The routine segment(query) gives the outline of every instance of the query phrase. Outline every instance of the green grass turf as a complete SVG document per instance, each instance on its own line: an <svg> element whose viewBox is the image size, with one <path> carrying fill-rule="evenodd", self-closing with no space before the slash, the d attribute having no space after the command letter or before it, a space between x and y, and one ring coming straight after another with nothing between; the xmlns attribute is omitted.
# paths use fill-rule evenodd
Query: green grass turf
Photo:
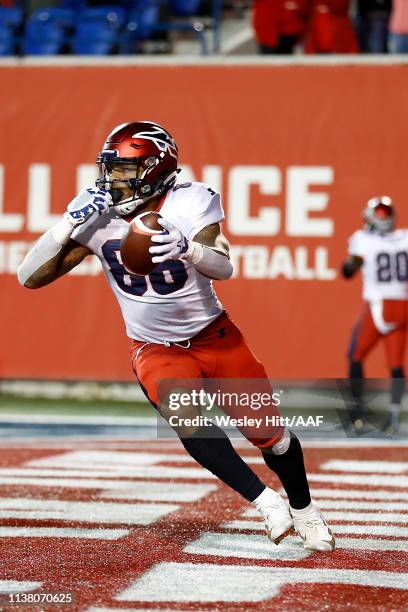
<svg viewBox="0 0 408 612"><path fill-rule="evenodd" d="M20 397L9 395L3 395L0 399L0 415L5 413L22 414L77 415L89 416L96 415L127 416L155 416L154 408L147 402L125 402L106 400L83 400L65 399L33 398Z"/></svg>

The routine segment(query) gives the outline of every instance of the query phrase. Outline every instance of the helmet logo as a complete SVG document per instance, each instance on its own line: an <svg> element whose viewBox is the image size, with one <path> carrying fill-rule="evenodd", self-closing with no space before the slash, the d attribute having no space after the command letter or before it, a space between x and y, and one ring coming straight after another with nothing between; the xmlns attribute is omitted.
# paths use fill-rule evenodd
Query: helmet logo
<svg viewBox="0 0 408 612"><path fill-rule="evenodd" d="M132 138L136 138L145 139L152 141L156 145L158 149L164 153L168 152L171 157L177 159L177 155L178 151L176 143L174 139L166 132L162 128L158 127L155 129L138 132L132 135Z"/></svg>

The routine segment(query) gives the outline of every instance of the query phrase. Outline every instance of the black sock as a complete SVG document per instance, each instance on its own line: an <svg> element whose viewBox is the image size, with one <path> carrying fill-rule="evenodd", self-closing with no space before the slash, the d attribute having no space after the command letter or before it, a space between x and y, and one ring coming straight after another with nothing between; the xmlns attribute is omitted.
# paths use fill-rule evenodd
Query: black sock
<svg viewBox="0 0 408 612"><path fill-rule="evenodd" d="M362 401L362 398L364 390L364 377L363 370L361 362L355 362L351 361L349 368L349 376L351 393L354 400L358 401Z"/></svg>
<svg viewBox="0 0 408 612"><path fill-rule="evenodd" d="M180 439L185 448L188 452L198 463L211 472L246 499L251 502L259 496L265 488L265 486L256 475L236 452L226 434L215 425L203 427L192 437Z"/></svg>
<svg viewBox="0 0 408 612"><path fill-rule="evenodd" d="M302 449L299 440L293 432L289 432L291 438L289 448L285 453L278 455L262 453L265 462L269 468L277 474L287 494L291 508L302 509L309 505L311 501L310 492L305 470Z"/></svg>
<svg viewBox="0 0 408 612"><path fill-rule="evenodd" d="M404 391L405 383L405 379L404 372L403 368L392 368L391 371L392 380L391 381L391 403L399 405L401 402Z"/></svg>

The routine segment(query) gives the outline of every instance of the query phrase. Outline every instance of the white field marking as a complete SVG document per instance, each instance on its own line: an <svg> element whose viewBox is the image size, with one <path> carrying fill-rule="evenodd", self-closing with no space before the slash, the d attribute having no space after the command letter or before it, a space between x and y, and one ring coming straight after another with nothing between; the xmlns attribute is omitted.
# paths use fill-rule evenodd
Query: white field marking
<svg viewBox="0 0 408 612"><path fill-rule="evenodd" d="M265 535L224 534L216 533L205 533L201 537L184 548L184 552L193 554L243 558L281 560L300 560L314 553L303 548L299 537L288 536L277 546L273 545ZM408 552L408 540L385 540L369 538L336 538L336 548L343 549L382 550L391 550Z"/></svg>
<svg viewBox="0 0 408 612"><path fill-rule="evenodd" d="M124 488L120 488L115 487L110 490L106 490L99 493L98 497L122 499L133 499L150 501L185 502L193 502L200 499L209 493L217 489L217 485L199 484L195 484L148 482L142 482L138 481L131 487Z"/></svg>
<svg viewBox="0 0 408 612"><path fill-rule="evenodd" d="M0 593L19 592L29 592L39 588L43 583L39 582L19 581L11 580L0 580Z"/></svg>
<svg viewBox="0 0 408 612"><path fill-rule="evenodd" d="M381 524L390 522L395 523L401 523L408 524L408 514L396 513L370 512L371 513L357 512L347 512L327 511L324 513L325 519L329 520L343 521L372 522Z"/></svg>
<svg viewBox="0 0 408 612"><path fill-rule="evenodd" d="M338 534L343 534L368 535L402 537L408 537L408 528L399 526L379 525L350 524L346 525L342 524L334 524L330 523L330 527L335 535ZM223 523L221 526L222 529L246 530L255 531L265 531L265 527L263 522L250 520L236 520Z"/></svg>
<svg viewBox="0 0 408 612"><path fill-rule="evenodd" d="M147 501L191 502L200 499L217 488L217 486L208 484L165 483L150 481L143 481L87 479L15 477L0 477L0 486L30 486L85 489L106 489L99 494L100 497L123 499L137 499Z"/></svg>
<svg viewBox="0 0 408 612"><path fill-rule="evenodd" d="M298 583L351 584L381 588L392 588L406 590L408 583L408 575L397 572L356 570L317 569L311 568L306 569L287 567L283 568L221 565L215 564L191 564L190 563L159 563L116 597L118 601L185 602L209 602L213 601L242 602L267 600L279 594L281 587Z"/></svg>
<svg viewBox="0 0 408 612"><path fill-rule="evenodd" d="M312 474L308 474L308 480L312 482L318 481L319 482L331 482L337 484L352 484L368 486L383 486L408 488L408 476L381 475L361 474L325 474L327 473L319 474L314 473Z"/></svg>
<svg viewBox="0 0 408 612"><path fill-rule="evenodd" d="M320 509L342 508L346 511L328 511L324 513L326 519L345 521L357 521L381 523L384 522L395 522L408 523L408 514L393 512L383 512L388 508L381 508L387 504L376 504L374 505L369 502L360 502L362 510L373 510L373 512L353 512L360 507L358 502L344 502L340 508L340 502L325 502L321 501L319 504ZM261 521L263 520L258 511L254 508L249 508L241 515L246 518L251 518L255 517ZM399 509L408 510L406 504L402 504L402 508L390 508L395 510ZM352 510L349 513L348 509Z"/></svg>
<svg viewBox="0 0 408 612"><path fill-rule="evenodd" d="M407 472L408 470L408 462L379 461L347 460L330 460L319 467L324 470L343 471L348 473L352 472L373 473L389 473L391 474Z"/></svg>
<svg viewBox="0 0 408 612"><path fill-rule="evenodd" d="M249 535L239 534L205 533L196 540L190 543L185 547L183 552L194 554L255 559L259 558L284 561L299 561L309 556L313 552L305 550L298 539L296 547L294 538L289 542L287 537L277 546L272 543L266 535Z"/></svg>
<svg viewBox="0 0 408 612"><path fill-rule="evenodd" d="M83 441L83 443L78 445L73 444L67 445L67 449L78 450L78 448L91 451L98 450L115 450L119 452L123 451L130 452L134 452L135 444L135 437L132 443L128 441L119 441L117 442L108 440L94 443L93 445L92 440L87 441ZM169 441L158 444L157 440L145 441L137 439L137 447L140 451L147 452L168 451L173 452L178 450L182 451L181 456L184 449L179 440L175 440L173 444Z"/></svg>
<svg viewBox="0 0 408 612"><path fill-rule="evenodd" d="M101 441L91 446L92 440L88 440L88 446L86 446L86 442L83 443L83 450L110 450L115 449L119 451L125 450L133 453L136 446L140 450L151 452L170 450L171 452L180 450L183 454L184 450L179 439L171 440L162 440L152 439L146 440L133 438L133 440L118 440L120 441L109 440Z"/></svg>
<svg viewBox="0 0 408 612"><path fill-rule="evenodd" d="M73 521L97 523L119 523L134 525L148 525L168 514L177 510L180 506L169 504L129 504L106 502L80 502L53 500L41 500L29 498L0 498L0 518L12 518L42 520L52 520Z"/></svg>
<svg viewBox="0 0 408 612"><path fill-rule="evenodd" d="M88 477L97 478L105 478L108 476L116 478L145 478L176 479L182 478L201 479L215 479L216 477L211 473L200 467L195 468L159 466L143 466L132 468L108 469L92 470L88 470L83 467L80 470L76 465L76 469L50 468L0 468L0 477L5 476L30 476L39 477L43 476L50 477L61 477L84 478Z"/></svg>
<svg viewBox="0 0 408 612"><path fill-rule="evenodd" d="M402 510L408 512L408 504L403 502L390 502L343 500L324 500L322 499L317 502L318 507L321 509L352 510L371 510L375 512L394 511ZM242 516L248 518L253 517L262 518L256 508L251 507L244 512ZM408 513L405 518L408 520Z"/></svg>
<svg viewBox="0 0 408 612"><path fill-rule="evenodd" d="M132 486L137 487L152 483L146 481L112 480L79 478L52 478L11 476L9 477L0 477L0 485L11 486L21 485L32 486L50 487L82 489L120 489L127 490ZM186 484L183 486L187 487L190 486ZM157 485L161 483L153 483ZM146 497L143 499L151 499Z"/></svg>
<svg viewBox="0 0 408 612"><path fill-rule="evenodd" d="M336 548L343 549L375 550L408 552L408 540L394 540L376 539L371 537L365 538L336 538Z"/></svg>
<svg viewBox="0 0 408 612"><path fill-rule="evenodd" d="M355 499L380 500L408 500L408 492L395 492L384 490L367 490L333 489L311 489L311 494L314 499L325 498Z"/></svg>
<svg viewBox="0 0 408 612"><path fill-rule="evenodd" d="M191 464L196 467L198 464L192 457L180 455L162 455L160 459L154 460L153 454L146 454L146 458L145 462L141 461L140 464L123 462L114 463L108 462L104 463L78 462L77 461L67 462L58 460L46 462L41 460L35 460L24 465L30 467L64 469L81 469L86 468L90 472L100 470L105 470L111 472L115 472L119 470L124 470L137 469L141 466L156 467L165 467L158 464L168 462L174 462L186 464ZM256 457L247 459L244 456L243 458L247 464L258 465L265 465L264 459ZM150 458L152 459L150 463Z"/></svg>
<svg viewBox="0 0 408 612"><path fill-rule="evenodd" d="M351 525L337 524L330 524L330 526L335 535L340 534L348 535L353 534L357 535L379 536L387 536L396 538L399 537L408 538L408 528L388 525L373 525L355 524Z"/></svg>
<svg viewBox="0 0 408 612"><path fill-rule="evenodd" d="M81 538L86 539L115 540L129 535L130 531L122 529L101 529L71 528L59 528L55 527L51 528L39 527L0 527L0 538L12 537L41 538L45 537L56 538Z"/></svg>
<svg viewBox="0 0 408 612"><path fill-rule="evenodd" d="M241 457L247 464L256 465L266 465L264 460L262 456L256 456L250 455L245 456L244 454L240 453L239 453Z"/></svg>
<svg viewBox="0 0 408 612"><path fill-rule="evenodd" d="M378 500L374 501L359 501L351 500L353 501L337 500L319 500L318 503L319 508L328 510L332 509L347 510L372 510L376 512L396 511L400 510L408 512L408 504L403 502L379 502ZM408 513L405 518L408 522Z"/></svg>
<svg viewBox="0 0 408 612"><path fill-rule="evenodd" d="M28 461L24 465L30 467L63 467L67 465L70 467L76 466L81 468L85 465L87 469L96 468L105 468L117 469L117 467L135 467L147 465L154 465L163 462L189 462L194 461L190 456L185 453L175 454L140 452L117 451L101 450L79 450Z"/></svg>
<svg viewBox="0 0 408 612"><path fill-rule="evenodd" d="M31 460L24 464L26 467L73 468L81 468L85 465L88 470L100 469L114 470L129 467L137 467L143 465L151 466L165 462L191 463L197 466L197 462L187 453L178 453L131 452L125 451L87 450L75 451L43 458ZM250 456L242 458L248 463L257 464L265 464L262 456Z"/></svg>

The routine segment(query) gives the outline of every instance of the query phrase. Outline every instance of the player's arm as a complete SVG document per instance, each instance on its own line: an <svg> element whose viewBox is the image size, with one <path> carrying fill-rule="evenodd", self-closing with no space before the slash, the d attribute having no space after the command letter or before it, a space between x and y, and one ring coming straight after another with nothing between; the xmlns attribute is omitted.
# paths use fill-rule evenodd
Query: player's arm
<svg viewBox="0 0 408 612"><path fill-rule="evenodd" d="M87 255L91 254L91 250L75 241L71 237L76 228L92 221L108 210L111 200L110 195L101 190L85 189L80 192L69 205L66 212L60 221L46 232L36 243L26 256L18 270L18 279L21 285L34 289L42 287L52 282L78 265Z"/></svg>
<svg viewBox="0 0 408 612"><path fill-rule="evenodd" d="M65 245L61 245L61 248L57 254L52 257L52 251L49 255L50 259L39 265L43 258L37 258L38 244L30 251L20 267L18 271L18 277L20 284L27 288L34 289L40 288L51 283L61 276L67 273L79 264L91 251L86 247L72 240Z"/></svg>
<svg viewBox="0 0 408 612"><path fill-rule="evenodd" d="M222 233L219 223L214 223L204 228L196 235L191 243L184 257L188 262L190 253L190 259L195 265L199 272L210 278L217 280L228 280L232 275L233 271L233 267L230 261L229 254L230 245L227 239Z"/></svg>
<svg viewBox="0 0 408 612"><path fill-rule="evenodd" d="M362 257L353 255L349 255L347 259L343 263L341 269L343 277L347 279L353 277L358 271L361 267L363 265L364 261Z"/></svg>
<svg viewBox="0 0 408 612"><path fill-rule="evenodd" d="M211 224L205 227L190 241L171 223L164 218L160 218L159 222L168 233L155 235L151 238L155 245L149 248L153 263L160 263L169 259L180 259L192 263L200 273L212 279L219 280L227 280L232 276L233 268L229 258L229 244L221 231L219 223Z"/></svg>
<svg viewBox="0 0 408 612"><path fill-rule="evenodd" d="M228 241L222 233L219 223L214 223L204 228L194 237L193 242L197 242L204 246L206 246L219 253L225 256L229 259L229 252L230 246Z"/></svg>

